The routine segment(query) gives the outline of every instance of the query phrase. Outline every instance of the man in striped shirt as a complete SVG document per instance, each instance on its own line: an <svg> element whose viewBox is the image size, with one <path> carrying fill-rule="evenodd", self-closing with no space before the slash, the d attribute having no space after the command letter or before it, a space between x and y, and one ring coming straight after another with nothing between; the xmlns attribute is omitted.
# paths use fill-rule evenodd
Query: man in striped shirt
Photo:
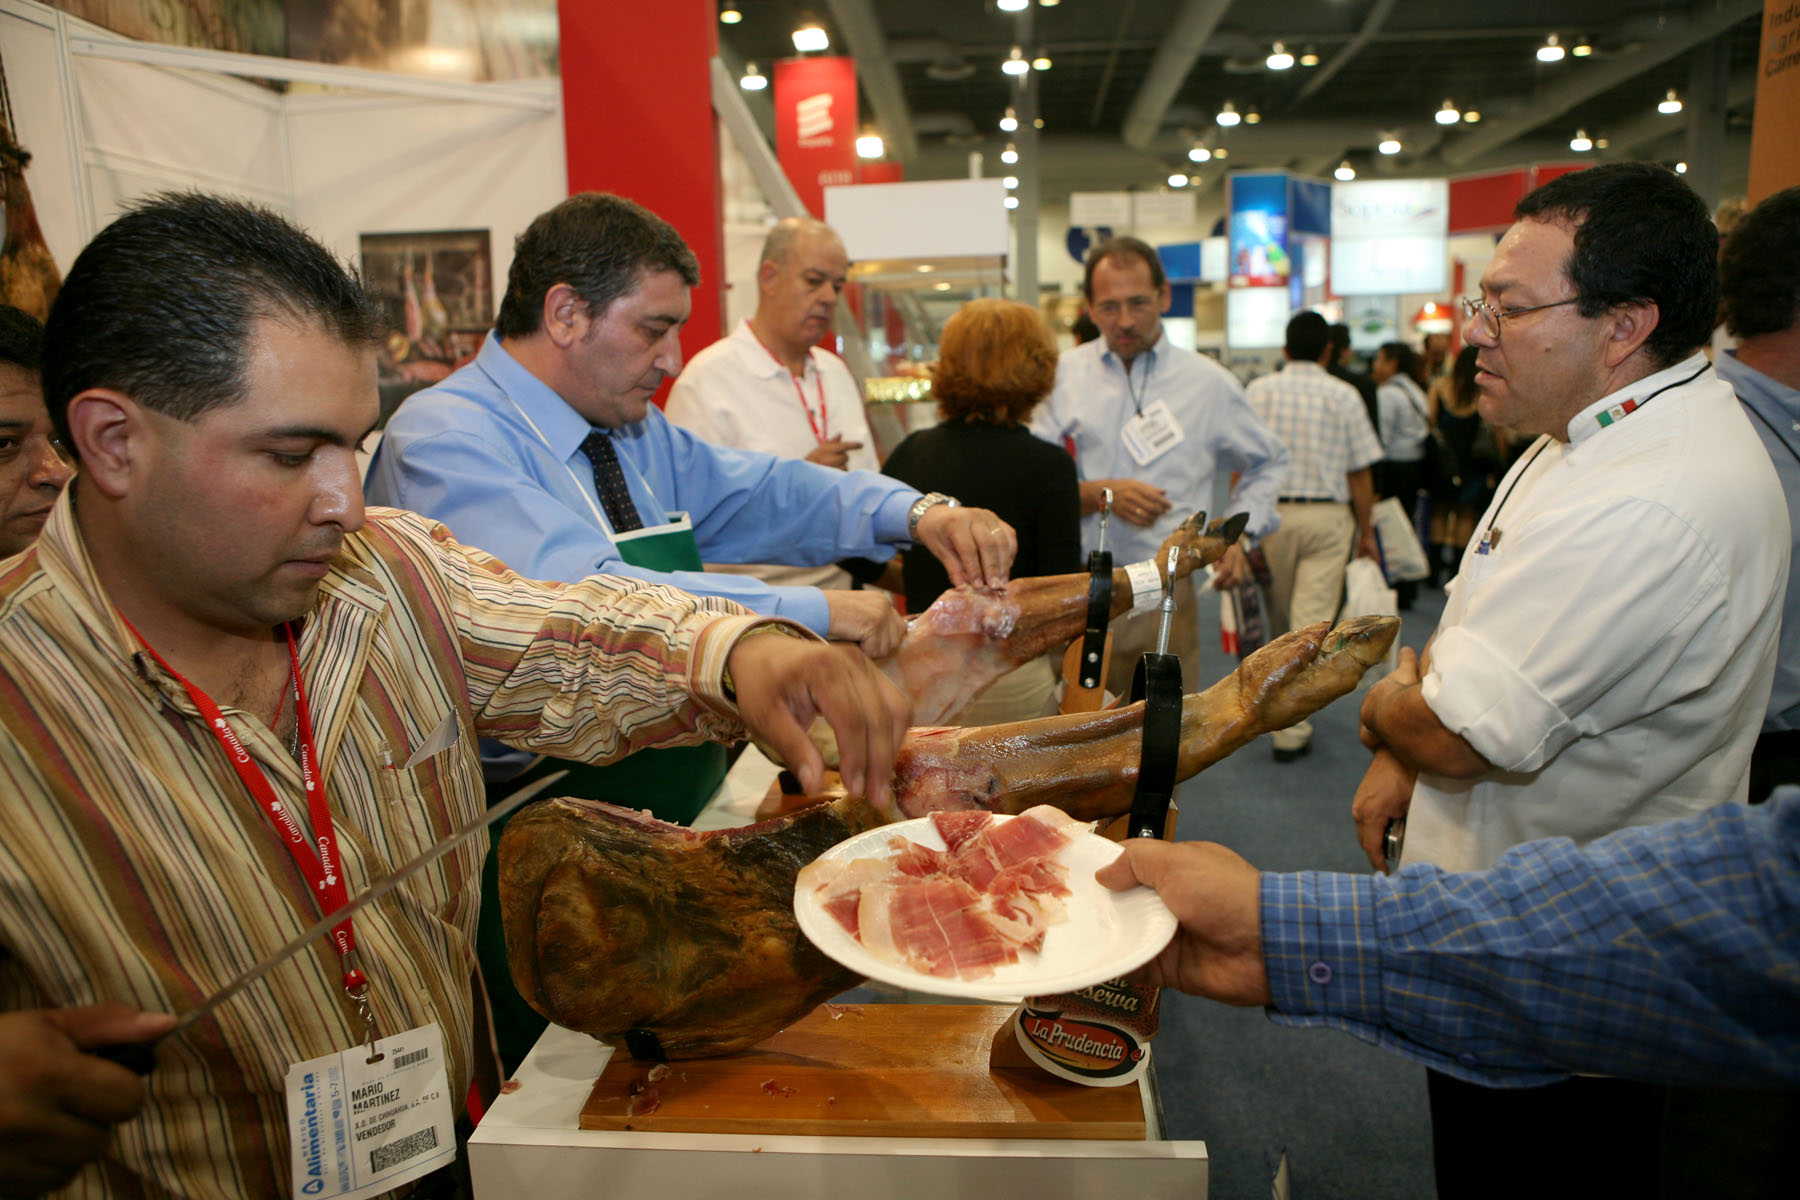
<svg viewBox="0 0 1800 1200"><path fill-rule="evenodd" d="M1288 472L1278 504L1280 527L1262 542L1271 577L1268 595L1271 637L1335 617L1342 592L1344 569L1352 554L1374 558L1377 554L1371 526L1374 498L1371 470L1382 451L1356 389L1325 371L1323 361L1332 354L1328 324L1316 311L1296 313L1287 326L1284 352L1288 360L1279 373L1252 381L1245 390L1250 408L1288 449ZM1299 757L1310 749L1311 723L1305 720L1271 735L1274 757L1281 762Z"/></svg>
<svg viewBox="0 0 1800 1200"><path fill-rule="evenodd" d="M295 1177L284 1101L289 1066L347 1050L369 1036L358 993L384 1036L437 1027L447 1092L457 1107L470 1082L473 944L485 837L475 837L354 918L345 940L294 958L156 1051L156 1068L143 1082L89 1051L167 1032L171 1014L196 1007L308 926L485 809L475 737L602 762L642 747L761 735L815 784L823 768L801 728L817 712L836 728L850 786L886 790L906 701L858 656L835 652L796 627L640 581L601 576L566 585L530 582L414 514L364 509L353 450L376 420L373 304L331 253L270 211L187 194L153 199L104 230L74 263L47 326L44 384L50 415L82 466L37 546L0 571L0 1159L3 1186L33 1193L72 1182L68 1195L223 1197L285 1195Z"/></svg>

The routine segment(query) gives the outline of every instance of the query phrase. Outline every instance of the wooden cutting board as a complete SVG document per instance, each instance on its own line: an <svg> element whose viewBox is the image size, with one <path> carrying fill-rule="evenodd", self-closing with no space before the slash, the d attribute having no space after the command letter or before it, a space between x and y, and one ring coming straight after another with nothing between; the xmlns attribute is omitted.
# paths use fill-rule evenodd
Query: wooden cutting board
<svg viewBox="0 0 1800 1200"><path fill-rule="evenodd" d="M612 1057L579 1114L583 1129L672 1132L975 1138L1056 1138L1145 1140L1146 1122L1138 1086L1103 1088L1064 1083L1031 1066L990 1066L990 1047L1015 1010L1007 1005L886 1004L861 1006L822 1006L790 1027L739 1055L670 1063L667 1075L650 1083L650 1066L619 1052ZM645 1111L652 1090L656 1107Z"/></svg>

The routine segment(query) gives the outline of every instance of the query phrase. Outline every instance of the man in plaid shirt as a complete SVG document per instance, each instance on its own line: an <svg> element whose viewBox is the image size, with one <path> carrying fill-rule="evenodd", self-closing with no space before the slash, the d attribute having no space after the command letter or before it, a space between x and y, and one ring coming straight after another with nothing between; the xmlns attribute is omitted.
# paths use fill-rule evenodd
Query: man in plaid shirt
<svg viewBox="0 0 1800 1200"><path fill-rule="evenodd" d="M1374 494L1370 467L1382 457L1381 446L1354 387L1328 374L1322 364L1331 352L1328 323L1317 312L1296 313L1286 328L1285 353L1288 361L1279 373L1250 382L1245 394L1251 409L1289 450L1289 473L1278 503L1281 526L1261 543L1270 569L1268 616L1271 637L1334 617L1341 597L1344 569L1354 547L1358 556L1377 556L1371 522ZM1304 721L1272 735L1275 759L1285 762L1308 752L1313 727Z"/></svg>

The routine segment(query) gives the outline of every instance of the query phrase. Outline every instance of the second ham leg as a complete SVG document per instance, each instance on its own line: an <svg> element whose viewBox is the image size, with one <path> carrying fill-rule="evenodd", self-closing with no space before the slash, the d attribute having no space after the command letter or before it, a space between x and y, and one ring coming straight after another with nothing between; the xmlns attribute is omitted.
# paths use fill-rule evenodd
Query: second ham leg
<svg viewBox="0 0 1800 1200"><path fill-rule="evenodd" d="M895 789L899 820L938 810L981 808L1013 814L1047 802L1083 820L1096 820L1128 811L1136 782L1144 705L1140 703L1095 714L1075 714L989 727L913 729L900 753ZM1354 688L1366 669L1385 656L1399 628L1392 617L1363 617L1333 627L1324 622L1283 636L1250 656L1231 674L1204 691L1184 697L1177 778L1187 779L1262 734L1294 723Z"/></svg>

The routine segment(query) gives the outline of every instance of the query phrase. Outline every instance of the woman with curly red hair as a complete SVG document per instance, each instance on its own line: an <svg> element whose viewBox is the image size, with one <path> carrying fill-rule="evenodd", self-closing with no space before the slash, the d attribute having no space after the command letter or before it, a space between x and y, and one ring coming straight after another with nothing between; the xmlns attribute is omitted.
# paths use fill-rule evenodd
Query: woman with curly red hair
<svg viewBox="0 0 1800 1200"><path fill-rule="evenodd" d="M883 471L923 491L941 491L997 513L1017 530L1018 550L1012 577L1074 573L1081 570L1078 485L1073 460L1065 451L1033 436L1026 427L1033 408L1047 396L1055 380L1057 352L1052 332L1036 308L1006 299L977 299L966 304L947 321L930 378L942 423L911 435L887 459ZM1013 672L986 692L962 723L987 724L1039 716L1053 711L1054 666L1047 656ZM901 561L908 611L916 613L929 606L950 584L944 568L928 554L907 553Z"/></svg>

